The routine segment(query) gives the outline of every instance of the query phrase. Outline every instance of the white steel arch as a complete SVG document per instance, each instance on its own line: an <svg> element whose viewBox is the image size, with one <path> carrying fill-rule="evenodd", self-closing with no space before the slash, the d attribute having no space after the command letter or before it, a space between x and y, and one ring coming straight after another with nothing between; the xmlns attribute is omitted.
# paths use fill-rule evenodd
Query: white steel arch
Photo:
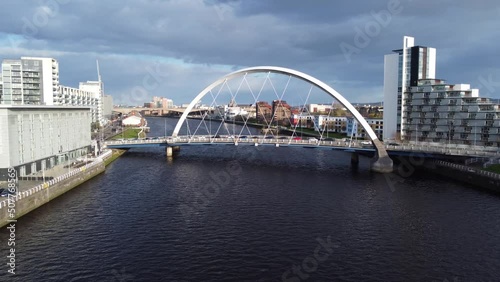
<svg viewBox="0 0 500 282"><path fill-rule="evenodd" d="M334 98L346 108L362 126L365 131L369 136L375 146L379 158L372 168L373 169L380 172L387 172L392 171L392 160L389 158L385 148L378 138L373 130L361 114L338 92L323 82L307 74L291 69L282 67L270 66L257 66L255 67L245 68L228 74L220 78L208 86L197 95L185 110L175 127L172 136L177 136L188 115L197 103L208 93L213 89L231 78L250 73L264 73L269 72L289 75L301 79L318 87Z"/></svg>
<svg viewBox="0 0 500 282"><path fill-rule="evenodd" d="M323 82L309 75L292 69L272 66L257 66L243 69L230 73L225 76L220 78L211 84L198 94L185 110L177 124L173 132L172 136L177 136L183 123L194 106L210 91L226 81L234 77L250 73L257 73L268 72L279 73L292 76L306 81L320 88L333 97L352 113L358 122L362 125L364 130L369 136L371 140L376 140L378 138L373 130L370 126L357 110L338 92Z"/></svg>

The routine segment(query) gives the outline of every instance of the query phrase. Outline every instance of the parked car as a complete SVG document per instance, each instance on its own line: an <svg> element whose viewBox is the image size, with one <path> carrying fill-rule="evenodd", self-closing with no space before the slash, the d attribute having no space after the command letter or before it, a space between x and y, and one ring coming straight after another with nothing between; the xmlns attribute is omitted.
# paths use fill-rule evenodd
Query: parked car
<svg viewBox="0 0 500 282"><path fill-rule="evenodd" d="M312 137L307 140L310 142L318 142L318 139L313 137Z"/></svg>
<svg viewBox="0 0 500 282"><path fill-rule="evenodd" d="M273 139L275 137L271 136L266 136L265 139Z"/></svg>
<svg viewBox="0 0 500 282"><path fill-rule="evenodd" d="M293 140L301 140L303 138L299 137L294 137Z"/></svg>

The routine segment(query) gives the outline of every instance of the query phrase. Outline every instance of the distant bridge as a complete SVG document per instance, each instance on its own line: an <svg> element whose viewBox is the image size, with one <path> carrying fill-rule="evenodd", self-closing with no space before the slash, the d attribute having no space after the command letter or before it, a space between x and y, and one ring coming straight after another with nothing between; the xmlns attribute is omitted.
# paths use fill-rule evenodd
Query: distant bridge
<svg viewBox="0 0 500 282"><path fill-rule="evenodd" d="M179 115L183 114L186 110L186 108L153 108L139 107L131 108L125 107L127 108L113 108L113 111L116 112L124 114L128 114L133 111L136 111L142 113L140 114L150 115L149 113L157 115L167 115L172 114L174 113ZM192 109L188 112L191 113L196 113L200 115L209 111L211 110L207 109Z"/></svg>

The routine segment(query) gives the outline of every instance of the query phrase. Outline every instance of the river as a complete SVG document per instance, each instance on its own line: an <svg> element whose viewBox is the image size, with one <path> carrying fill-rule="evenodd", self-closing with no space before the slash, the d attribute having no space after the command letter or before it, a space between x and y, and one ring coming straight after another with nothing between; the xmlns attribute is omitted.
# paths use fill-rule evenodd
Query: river
<svg viewBox="0 0 500 282"><path fill-rule="evenodd" d="M370 172L368 159L361 157L359 167L351 167L349 153L309 149L239 146L183 146L178 156L172 160L166 159L164 148L132 149L113 163L102 174L18 220L16 228L16 275L7 274L8 232L4 227L0 232L2 260L0 281L322 281L500 281L500 197L427 173L416 172L395 182L389 176ZM170 134L177 119L148 118L152 136Z"/></svg>

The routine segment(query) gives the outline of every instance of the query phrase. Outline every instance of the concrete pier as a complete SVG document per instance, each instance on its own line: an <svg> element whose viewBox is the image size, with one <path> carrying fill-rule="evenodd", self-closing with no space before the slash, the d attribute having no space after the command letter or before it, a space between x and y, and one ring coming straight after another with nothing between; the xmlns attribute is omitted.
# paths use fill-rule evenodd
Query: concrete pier
<svg viewBox="0 0 500 282"><path fill-rule="evenodd" d="M170 157L174 157L174 154L178 154L176 153L180 152L180 146L167 146L166 149L166 156L170 158Z"/></svg>
<svg viewBox="0 0 500 282"><path fill-rule="evenodd" d="M393 160L389 157L385 148L381 141L377 139L371 141L373 142L373 143L377 152L376 156L378 156L378 160L377 158L373 164L372 162L371 170L381 173L391 173L393 170Z"/></svg>

